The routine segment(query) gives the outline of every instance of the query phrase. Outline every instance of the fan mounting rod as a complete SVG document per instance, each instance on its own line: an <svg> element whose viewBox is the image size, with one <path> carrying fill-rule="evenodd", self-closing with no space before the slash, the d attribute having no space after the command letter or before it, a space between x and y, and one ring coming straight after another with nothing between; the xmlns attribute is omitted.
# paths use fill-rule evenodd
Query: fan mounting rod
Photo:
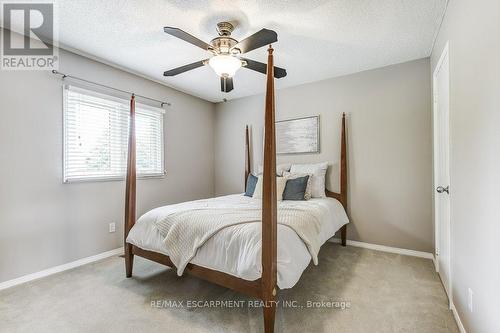
<svg viewBox="0 0 500 333"><path fill-rule="evenodd" d="M210 51L216 55L222 54L223 55L227 55L232 54L236 55L242 52L237 48L233 48L238 42L237 40L231 37L231 34L234 29L234 27L231 23L227 22L219 22L216 29L219 35L219 37L214 38L210 43L210 47L209 51Z"/></svg>
<svg viewBox="0 0 500 333"><path fill-rule="evenodd" d="M234 26L231 23L227 22L221 22L217 23L217 29L216 29L220 37L221 36L230 36L233 30L234 30Z"/></svg>

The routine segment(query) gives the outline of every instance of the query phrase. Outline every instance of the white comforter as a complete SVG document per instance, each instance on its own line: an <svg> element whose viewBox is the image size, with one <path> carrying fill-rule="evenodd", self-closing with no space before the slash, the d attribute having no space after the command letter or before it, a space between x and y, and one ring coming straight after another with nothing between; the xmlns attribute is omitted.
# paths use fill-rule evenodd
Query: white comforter
<svg viewBox="0 0 500 333"><path fill-rule="evenodd" d="M245 223L230 226L219 231L202 245L190 262L194 264L230 274L248 280L255 280L261 277L261 223ZM238 194L190 202L166 206L154 209L143 215L137 222L128 235L127 241L143 249L170 255L163 237L157 228L155 222L173 213L185 210L186 206L222 206L226 207L235 206L260 207L261 199L254 199ZM293 287L299 279L302 273L312 259L310 253L302 240L292 228L282 224L278 224L278 251L277 256L278 278L278 287L282 289ZM342 206L337 200L330 198L320 198L302 202L292 201L278 202L279 208L296 207L302 205L317 206L328 214L319 214L320 233L319 240L321 244L333 236L338 229L348 222L346 214Z"/></svg>

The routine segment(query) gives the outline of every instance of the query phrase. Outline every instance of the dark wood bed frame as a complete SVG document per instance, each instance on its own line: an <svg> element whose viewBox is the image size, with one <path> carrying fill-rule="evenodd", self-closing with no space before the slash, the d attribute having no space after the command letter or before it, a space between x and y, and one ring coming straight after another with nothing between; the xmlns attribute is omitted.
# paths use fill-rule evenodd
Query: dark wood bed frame
<svg viewBox="0 0 500 333"><path fill-rule="evenodd" d="M276 309L277 277L277 224L276 173L275 113L273 51L270 45L268 49L267 80L265 106L265 126L262 205L262 275L260 279L254 281L250 281L231 275L192 264L187 265L185 272L197 277L262 300L264 305L264 332L274 332L274 326ZM136 220L136 149L135 126L135 97L132 95L130 111L130 127L128 149L126 188L125 221L124 235L126 239ZM126 277L132 277L133 260L136 255L173 268L175 267L168 256L158 253L141 249L124 241ZM347 211L347 170L346 147L345 113L343 114L342 121L340 174L340 193L336 193L326 190L326 195L339 200ZM245 150L245 185L250 171L250 161L249 130L247 125L245 135L246 139ZM341 229L341 245L346 246L346 224Z"/></svg>

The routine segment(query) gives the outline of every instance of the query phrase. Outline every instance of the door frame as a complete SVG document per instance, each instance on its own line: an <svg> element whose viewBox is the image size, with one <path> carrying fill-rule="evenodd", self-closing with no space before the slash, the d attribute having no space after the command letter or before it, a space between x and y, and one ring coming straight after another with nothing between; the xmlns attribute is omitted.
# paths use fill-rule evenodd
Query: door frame
<svg viewBox="0 0 500 333"><path fill-rule="evenodd" d="M451 141L450 128L449 124L451 107L450 96L450 68L449 45L449 41L447 41L433 72L432 78L433 90L433 202L434 208L433 215L434 221L435 259L434 261L436 272L439 272L439 259L436 257L440 251L440 230L436 212L438 197L435 192L437 187L444 184L437 184L436 180L438 172L437 159L438 149L435 149L438 147L437 143L438 137L436 134L437 129L436 125L437 121L437 106L438 102L437 89L437 76L445 60L448 62L448 96L449 100L448 107L448 150L449 162L448 167L450 170ZM447 285L448 289L444 287L446 293L448 297L450 308L453 303L452 298L452 275L451 258L452 254L451 249L451 210L450 208L448 223L448 254L449 254L447 262L448 266L448 278ZM451 208L451 194L448 194L449 202ZM449 174L450 182L451 183L451 175ZM451 184L446 184L451 188Z"/></svg>

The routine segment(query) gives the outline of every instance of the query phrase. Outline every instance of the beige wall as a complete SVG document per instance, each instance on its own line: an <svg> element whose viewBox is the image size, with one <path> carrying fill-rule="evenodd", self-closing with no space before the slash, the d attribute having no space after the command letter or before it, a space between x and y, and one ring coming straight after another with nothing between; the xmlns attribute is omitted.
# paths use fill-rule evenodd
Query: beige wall
<svg viewBox="0 0 500 333"><path fill-rule="evenodd" d="M123 243L124 181L62 184L62 96L61 79L45 71L0 71L0 254L0 282L117 248ZM139 180L137 185L138 191L138 214L163 204L214 196L213 128L214 110L213 104L74 54L61 51L61 71L148 96L171 101L173 105L166 109L165 124L166 177L162 179ZM117 228L116 233L108 233L109 222L116 222Z"/></svg>
<svg viewBox="0 0 500 333"><path fill-rule="evenodd" d="M450 73L450 134L451 138L450 163L451 234L452 288L453 302L467 331L481 333L500 332L500 261L498 257L500 253L500 90L500 2L495 0L450 0L449 5L431 57L433 71L447 41L449 41ZM468 288L473 289L473 313L469 312L467 305Z"/></svg>
<svg viewBox="0 0 500 333"><path fill-rule="evenodd" d="M328 176L328 188L338 191L338 164L340 144L340 127L341 113L346 111L348 122L349 187L350 216L353 223L348 228L348 239L429 252L433 252L432 204L431 115L431 99L429 58L281 90L276 95L277 120L319 114L321 119L321 154L279 156L277 161L302 162L329 161L333 167ZM217 104L215 127L215 188L218 195L243 192L244 164L244 124L252 125L254 171L262 159L262 131L264 96L260 95Z"/></svg>

